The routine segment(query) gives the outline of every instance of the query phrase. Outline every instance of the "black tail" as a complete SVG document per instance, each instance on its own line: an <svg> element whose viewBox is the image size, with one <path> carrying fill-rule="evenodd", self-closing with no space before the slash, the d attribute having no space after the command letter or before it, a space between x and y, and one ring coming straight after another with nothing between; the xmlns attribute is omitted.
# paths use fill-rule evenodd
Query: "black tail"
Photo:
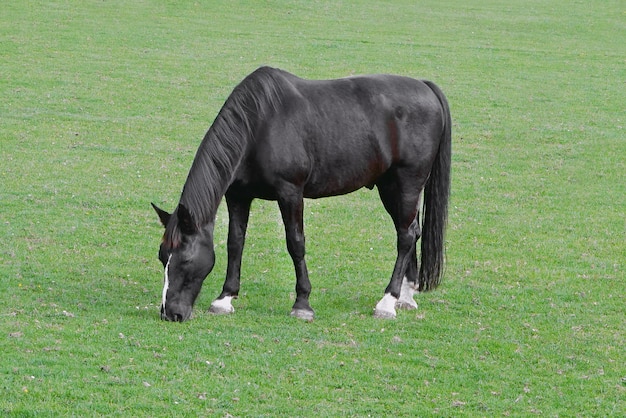
<svg viewBox="0 0 626 418"><path fill-rule="evenodd" d="M445 126L441 138L437 155L424 191L424 201L423 205L424 215L421 240L421 263L418 280L419 286L419 291L427 291L435 289L439 284L443 275L444 255L444 242L448 211L448 203L450 191L451 153L451 117L448 102L442 91L434 83L425 81L437 96L442 106Z"/></svg>

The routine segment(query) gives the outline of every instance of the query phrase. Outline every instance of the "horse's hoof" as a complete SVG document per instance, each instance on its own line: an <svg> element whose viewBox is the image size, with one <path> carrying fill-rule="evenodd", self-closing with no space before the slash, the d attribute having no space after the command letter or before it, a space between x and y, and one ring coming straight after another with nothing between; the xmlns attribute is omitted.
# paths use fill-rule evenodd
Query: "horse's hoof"
<svg viewBox="0 0 626 418"><path fill-rule="evenodd" d="M234 308L231 307L231 309L224 309L217 307L211 306L208 311L210 313L216 315L226 315L234 313Z"/></svg>
<svg viewBox="0 0 626 418"><path fill-rule="evenodd" d="M414 299L414 295L418 292L415 283L410 283L405 276L402 283L400 296L395 306L397 310L398 309L410 310L417 309L418 306Z"/></svg>
<svg viewBox="0 0 626 418"><path fill-rule="evenodd" d="M310 322L314 320L314 313L312 310L298 309L297 309L293 308L290 315L297 318Z"/></svg>
<svg viewBox="0 0 626 418"><path fill-rule="evenodd" d="M417 303L413 300L408 301L400 300L396 303L396 309L409 310L414 310L418 308L418 307Z"/></svg>
<svg viewBox="0 0 626 418"><path fill-rule="evenodd" d="M386 294L377 304L374 311L374 317L377 318L388 319L392 319L396 317L395 307L398 300L390 294Z"/></svg>
<svg viewBox="0 0 626 418"><path fill-rule="evenodd" d="M231 303L232 297L225 297L222 299L217 299L213 301L209 309L209 313L220 315L225 315L234 313L234 308Z"/></svg>
<svg viewBox="0 0 626 418"><path fill-rule="evenodd" d="M374 311L374 318L381 319L394 319L396 318L396 314L397 313L388 311L376 309Z"/></svg>

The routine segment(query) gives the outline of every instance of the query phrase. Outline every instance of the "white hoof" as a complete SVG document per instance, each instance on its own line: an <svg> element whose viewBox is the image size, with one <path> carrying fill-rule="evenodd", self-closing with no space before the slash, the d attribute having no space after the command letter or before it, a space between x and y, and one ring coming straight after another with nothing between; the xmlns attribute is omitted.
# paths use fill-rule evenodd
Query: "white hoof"
<svg viewBox="0 0 626 418"><path fill-rule="evenodd" d="M374 311L374 318L392 319L396 317L395 304L396 306L397 299L390 294L388 292L377 304Z"/></svg>
<svg viewBox="0 0 626 418"><path fill-rule="evenodd" d="M303 309L292 309L290 315L297 318L310 322L314 320L314 312L312 311L307 310Z"/></svg>
<svg viewBox="0 0 626 418"><path fill-rule="evenodd" d="M415 284L409 283L405 276L402 283L400 296L396 304L396 308L399 309L413 310L418 308L418 306L414 299L414 296L417 291Z"/></svg>
<svg viewBox="0 0 626 418"><path fill-rule="evenodd" d="M217 299L213 301L209 309L210 313L222 315L234 313L234 308L231 302L233 298L232 296L227 296L222 299Z"/></svg>

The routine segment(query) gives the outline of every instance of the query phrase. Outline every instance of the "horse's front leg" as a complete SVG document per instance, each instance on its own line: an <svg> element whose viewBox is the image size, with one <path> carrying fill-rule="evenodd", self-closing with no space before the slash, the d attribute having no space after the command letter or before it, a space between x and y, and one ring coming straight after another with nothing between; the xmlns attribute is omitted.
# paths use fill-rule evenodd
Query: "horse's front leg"
<svg viewBox="0 0 626 418"><path fill-rule="evenodd" d="M278 200L279 206L285 227L287 248L294 265L296 276L296 300L291 311L291 315L309 321L314 319L314 312L309 303L309 297L311 290L311 285L305 260L305 239L303 229L303 197L301 191L291 191L281 195Z"/></svg>
<svg viewBox="0 0 626 418"><path fill-rule="evenodd" d="M231 303L232 299L237 298L240 288L240 277L242 256L252 199L248 198L235 197L227 193L226 199L229 215L229 227L227 247L228 255L228 261L226 277L221 294L217 299L212 302L209 312L217 314L229 314L234 312L234 308Z"/></svg>

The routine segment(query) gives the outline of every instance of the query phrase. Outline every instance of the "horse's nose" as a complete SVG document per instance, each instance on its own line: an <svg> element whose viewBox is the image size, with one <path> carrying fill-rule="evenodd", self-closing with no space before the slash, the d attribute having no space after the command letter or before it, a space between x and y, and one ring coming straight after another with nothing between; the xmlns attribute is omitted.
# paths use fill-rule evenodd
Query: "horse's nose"
<svg viewBox="0 0 626 418"><path fill-rule="evenodd" d="M166 310L164 307L161 307L160 314L161 320L167 321L178 322L182 322L188 319L189 315L186 316L184 312L176 311L175 311L171 309Z"/></svg>
<svg viewBox="0 0 626 418"><path fill-rule="evenodd" d="M168 313L163 305L161 305L160 312L161 321L162 320L167 321L182 322L182 315L177 313L174 313L170 311L168 316Z"/></svg>

